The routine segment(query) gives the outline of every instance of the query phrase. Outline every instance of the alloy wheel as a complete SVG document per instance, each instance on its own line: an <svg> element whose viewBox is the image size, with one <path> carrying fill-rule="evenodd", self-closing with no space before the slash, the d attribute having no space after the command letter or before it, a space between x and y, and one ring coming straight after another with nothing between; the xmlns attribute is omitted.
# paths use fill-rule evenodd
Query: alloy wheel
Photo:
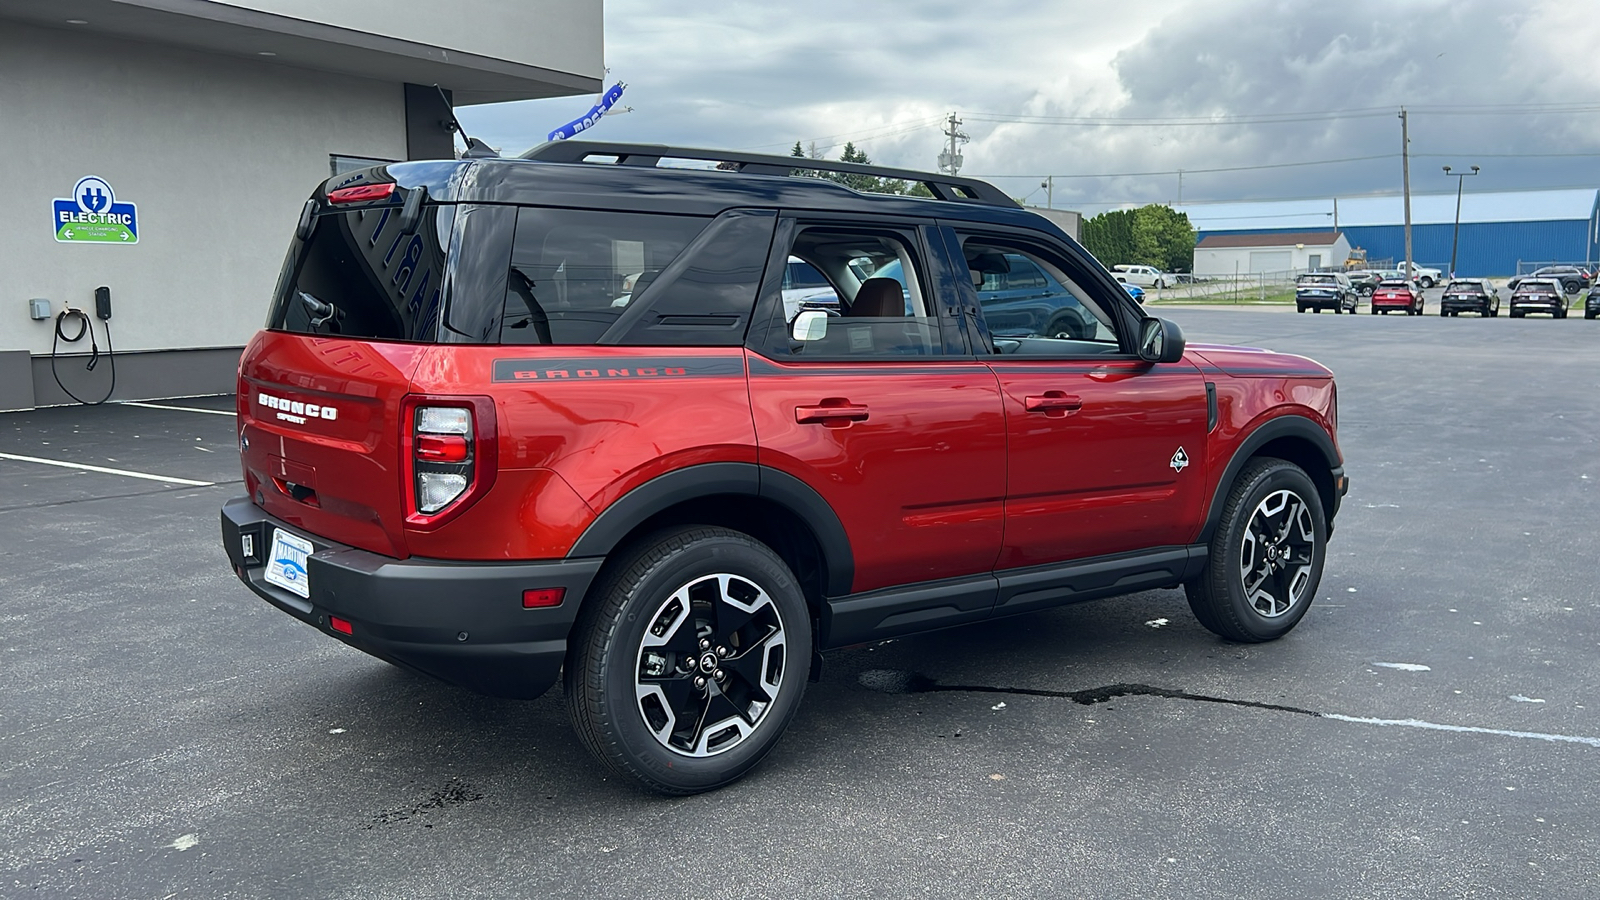
<svg viewBox="0 0 1600 900"><path fill-rule="evenodd" d="M1304 500L1292 490L1282 489L1269 494L1256 506L1244 534L1240 552L1239 571L1247 603L1265 618L1277 618L1287 613L1300 603L1312 577L1316 542L1314 523L1310 509Z"/></svg>
<svg viewBox="0 0 1600 900"><path fill-rule="evenodd" d="M783 618L772 598L756 582L739 575L720 573L695 578L670 594L653 613L642 639L634 673L636 707L648 730L661 745L678 754L698 758L714 756L734 748L756 731L780 693L786 673L786 633Z"/></svg>

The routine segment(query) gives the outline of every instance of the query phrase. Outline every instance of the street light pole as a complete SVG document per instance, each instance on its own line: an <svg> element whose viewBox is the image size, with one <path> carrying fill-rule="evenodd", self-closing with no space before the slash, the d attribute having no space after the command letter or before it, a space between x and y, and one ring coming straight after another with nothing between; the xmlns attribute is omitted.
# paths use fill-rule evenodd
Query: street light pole
<svg viewBox="0 0 1600 900"><path fill-rule="evenodd" d="M1455 277L1459 236L1460 213L1464 178L1477 175L1480 171L1480 167L1472 164L1470 172L1453 172L1451 167L1446 165L1442 167L1447 176L1453 175L1458 178L1458 191L1449 275L1451 279Z"/></svg>

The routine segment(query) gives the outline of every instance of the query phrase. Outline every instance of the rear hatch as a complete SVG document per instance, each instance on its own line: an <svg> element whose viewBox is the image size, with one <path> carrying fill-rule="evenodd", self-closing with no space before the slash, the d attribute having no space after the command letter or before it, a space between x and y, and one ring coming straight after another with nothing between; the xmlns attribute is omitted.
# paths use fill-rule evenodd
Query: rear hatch
<svg viewBox="0 0 1600 900"><path fill-rule="evenodd" d="M434 339L443 299L444 276L455 207L432 203L422 183L402 187L388 172L422 168L408 164L365 170L330 181L309 200L282 270L267 327L247 346L240 363L237 403L243 468L250 497L268 513L314 536L394 557L405 557L406 472L402 464L403 408L417 365Z"/></svg>

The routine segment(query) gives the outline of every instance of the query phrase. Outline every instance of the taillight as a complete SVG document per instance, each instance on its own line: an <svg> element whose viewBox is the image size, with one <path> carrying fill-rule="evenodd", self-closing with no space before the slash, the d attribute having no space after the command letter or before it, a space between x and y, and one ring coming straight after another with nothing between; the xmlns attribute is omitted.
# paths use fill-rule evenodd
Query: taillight
<svg viewBox="0 0 1600 900"><path fill-rule="evenodd" d="M408 525L427 528L443 524L488 489L496 474L496 434L494 405L488 397L469 398L413 396L407 399L407 432L404 447L410 485Z"/></svg>
<svg viewBox="0 0 1600 900"><path fill-rule="evenodd" d="M436 514L455 501L466 492L472 481L472 464L470 448L473 436L472 411L461 407L417 407L414 416L415 437L414 446L415 499L417 511L425 515Z"/></svg>

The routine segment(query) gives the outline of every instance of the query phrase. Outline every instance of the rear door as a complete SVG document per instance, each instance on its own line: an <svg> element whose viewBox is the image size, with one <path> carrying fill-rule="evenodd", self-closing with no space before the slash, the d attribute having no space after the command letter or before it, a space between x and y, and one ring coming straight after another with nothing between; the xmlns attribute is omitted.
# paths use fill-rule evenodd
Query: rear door
<svg viewBox="0 0 1600 900"><path fill-rule="evenodd" d="M267 512L314 535L391 556L405 556L400 410L418 363L437 331L443 303L447 258L456 217L454 206L423 206L421 219L411 228L400 227L404 188L370 201L335 205L319 194L321 212L309 221L310 231L294 240L285 262L267 329L256 336L241 357L237 398L242 462L249 495Z"/></svg>
<svg viewBox="0 0 1600 900"><path fill-rule="evenodd" d="M1005 432L998 388L993 372L967 352L949 297L956 287L947 265L927 247L928 222L796 216L781 221L772 259L800 258L824 275L842 300L842 315L826 315L824 328L807 340L794 340L793 317L776 298L764 297L765 327L751 329L749 385L761 465L793 475L816 490L840 517L855 556L852 592L989 573L1000 547L1005 486ZM987 615L993 590L954 601L971 618ZM878 296L869 310L867 295Z"/></svg>
<svg viewBox="0 0 1600 900"><path fill-rule="evenodd" d="M1135 318L1081 260L1063 249L1020 234L957 227L948 234L974 272L968 284L989 282L990 269L1011 267L1018 254L1049 276L1052 285L1048 302L1038 303L1026 335L1013 322L1004 334L989 325L994 352L985 358L1000 383L1009 448L1004 541L996 569L1014 569L1188 543L1197 531L1205 478L1203 467L1208 405L1204 378L1190 362L1151 365L1132 354ZM989 308L1011 305L976 289L973 299L987 321Z"/></svg>

